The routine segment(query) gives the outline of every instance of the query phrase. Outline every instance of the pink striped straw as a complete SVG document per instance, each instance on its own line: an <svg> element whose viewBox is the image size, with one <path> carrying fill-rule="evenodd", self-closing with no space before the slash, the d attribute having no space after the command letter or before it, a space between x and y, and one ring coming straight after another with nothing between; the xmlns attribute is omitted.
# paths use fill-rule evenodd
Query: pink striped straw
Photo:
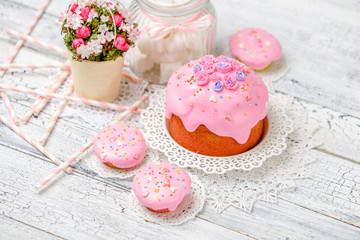
<svg viewBox="0 0 360 240"><path fill-rule="evenodd" d="M56 169L53 171L46 177L38 183L35 187L36 191L42 189L53 179L64 169L67 167L86 151L92 146L93 140L93 139L89 141L82 147L72 155ZM125 111L118 116L111 124L112 125L123 120L130 113L132 109L137 109L140 104L144 102L148 99L148 96L143 96L138 100L131 106Z"/></svg>
<svg viewBox="0 0 360 240"><path fill-rule="evenodd" d="M61 102L58 106L55 112L46 128L44 133L41 138L40 143L40 144L44 145L54 128L56 124L59 117L63 111L66 105L67 101L61 101ZM70 96L72 94L73 90L73 83L71 83L69 87L69 90L66 92L66 96Z"/></svg>
<svg viewBox="0 0 360 240"><path fill-rule="evenodd" d="M58 81L54 81L52 85L49 86L47 90L52 93L55 93L66 80L69 77L70 73L71 72L66 71L62 73L57 80ZM49 101L51 99L47 98L44 98L40 97L39 99L40 101L38 105L36 107L34 113L34 115L38 116L43 109Z"/></svg>
<svg viewBox="0 0 360 240"><path fill-rule="evenodd" d="M44 41L34 38L28 35L23 34L12 30L10 29L8 29L6 30L8 34L13 35L21 39L21 40L31 42L35 44L48 49L55 52L68 56L69 54L67 50L53 45Z"/></svg>
<svg viewBox="0 0 360 240"><path fill-rule="evenodd" d="M44 97L39 97L34 103L31 107L26 113L21 120L24 124L29 120L33 113L37 112L40 103L41 105L43 98ZM54 80L48 85L46 89L47 91L51 91L53 85L57 83L55 82L61 82L60 84L64 82L70 73L65 71L60 71L54 78ZM53 92L55 92L57 91L57 87L56 90L55 88ZM39 110L39 111L40 112L42 109Z"/></svg>
<svg viewBox="0 0 360 240"><path fill-rule="evenodd" d="M44 147L25 133L25 132L13 124L12 122L0 115L0 121L4 123L6 125L12 130L16 133L22 138L33 146L41 152L51 160L55 162L59 166L64 163L60 160L50 152ZM71 173L72 171L73 170L69 167L67 166L63 168L66 172Z"/></svg>
<svg viewBox="0 0 360 240"><path fill-rule="evenodd" d="M7 64L0 64L0 69L19 69L28 68L32 69L43 68L61 68L65 70L70 71L70 65L65 63L56 64L50 63L37 64L29 63L11 63Z"/></svg>
<svg viewBox="0 0 360 240"><path fill-rule="evenodd" d="M98 107L100 108L116 110L125 111L129 108L127 107L119 104L115 104L104 102L88 99L69 96L48 92L41 91L28 88L24 87L19 87L2 84L0 84L0 90L8 90L12 91L25 93L29 94L36 95L48 98L54 98L67 101L81 103L86 105ZM139 109L135 111L139 113L142 111Z"/></svg>
<svg viewBox="0 0 360 240"><path fill-rule="evenodd" d="M51 0L46 0L44 5L39 8L36 14L33 18L30 24L27 28L25 32L25 36L26 35L32 34L31 33L45 11L49 4L50 4ZM18 53L22 47L24 43L24 40L19 40L16 44L12 51L7 59L6 63L12 63L16 57ZM0 72L0 78L2 78L6 71L6 70Z"/></svg>
<svg viewBox="0 0 360 240"><path fill-rule="evenodd" d="M36 14L32 20L30 24L27 28L25 32L25 34L29 35L32 31L38 22L42 15L45 11L49 4L50 4L51 0L46 0L44 5L39 8ZM6 61L6 63L12 63L16 57L22 47L24 43L24 41L23 40L19 40L16 44L14 48L12 50ZM10 101L6 102L4 102L7 107L7 109L13 109L13 107ZM6 68L4 71L0 70L0 79L5 75L6 71ZM17 117L15 114L16 119L13 118L13 122L14 121L18 118ZM6 92L4 95L7 96Z"/></svg>
<svg viewBox="0 0 360 240"><path fill-rule="evenodd" d="M19 125L19 122L14 109L12 105L11 103L10 105L10 101L6 93L5 95L5 92L1 92L1 95L5 104L8 108L8 112L9 112L13 122L14 122L15 125Z"/></svg>
<svg viewBox="0 0 360 240"><path fill-rule="evenodd" d="M123 72L123 76L132 81L136 83L140 83L144 80L143 79L138 77L131 73L125 72Z"/></svg>

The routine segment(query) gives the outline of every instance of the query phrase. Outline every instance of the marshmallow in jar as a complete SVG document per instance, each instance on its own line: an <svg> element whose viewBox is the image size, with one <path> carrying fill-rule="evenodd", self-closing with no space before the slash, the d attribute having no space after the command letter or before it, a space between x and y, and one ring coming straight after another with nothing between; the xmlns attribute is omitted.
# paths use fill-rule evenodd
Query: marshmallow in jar
<svg viewBox="0 0 360 240"><path fill-rule="evenodd" d="M135 47L128 54L131 70L139 76L153 83L161 83L166 84L172 73L186 63L194 59L197 59L205 55L213 54L215 46L216 22L216 12L209 0L133 0L130 6L129 11L133 13L134 21L138 23L141 33Z"/></svg>

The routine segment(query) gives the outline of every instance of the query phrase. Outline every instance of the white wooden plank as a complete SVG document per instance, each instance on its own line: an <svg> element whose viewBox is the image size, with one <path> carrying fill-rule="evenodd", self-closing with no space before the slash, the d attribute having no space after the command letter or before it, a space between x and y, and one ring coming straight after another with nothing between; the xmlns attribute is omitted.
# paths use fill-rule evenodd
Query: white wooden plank
<svg viewBox="0 0 360 240"><path fill-rule="evenodd" d="M320 139L323 143L318 149L324 150L330 153L348 158L352 161L360 163L360 119L340 112L334 111L328 108L296 99L294 101L295 106L301 106L308 111L309 114L310 124L316 124L320 126L319 130L313 135L317 138Z"/></svg>
<svg viewBox="0 0 360 240"><path fill-rule="evenodd" d="M280 193L280 199L282 199L306 208L323 214L358 227L360 232L360 166L352 162L346 161L330 155L315 150L316 157L320 160L314 164L309 166L313 171L313 176L310 178L296 181L298 186L296 191L284 191Z"/></svg>
<svg viewBox="0 0 360 240"><path fill-rule="evenodd" d="M26 224L46 231L61 237L71 239L125 239L129 238L146 239L154 239L166 236L176 239L181 239L186 231L188 239L219 239L225 236L229 239L249 239L245 235L219 226L210 222L197 218L180 226L164 227L140 219L131 208L128 201L129 191L96 180L82 174L62 175L60 180L53 186L39 194L35 190L33 186L42 176L46 175L53 166L48 163L25 154L0 146L0 151L8 154L2 156L0 175L4 176L0 183L1 214Z"/></svg>
<svg viewBox="0 0 360 240"><path fill-rule="evenodd" d="M0 214L0 239L5 240L12 240L33 239L51 240L56 239L64 239L49 233L40 230L22 223L18 221L13 220Z"/></svg>

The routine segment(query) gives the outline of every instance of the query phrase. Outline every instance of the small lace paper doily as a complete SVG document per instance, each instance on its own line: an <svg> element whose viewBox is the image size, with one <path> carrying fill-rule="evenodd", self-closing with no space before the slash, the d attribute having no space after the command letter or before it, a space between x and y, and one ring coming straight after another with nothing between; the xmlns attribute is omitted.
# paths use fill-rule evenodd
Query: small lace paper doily
<svg viewBox="0 0 360 240"><path fill-rule="evenodd" d="M271 63L266 69L262 70L258 70L256 71L258 75L260 75L265 82L275 82L279 80L286 75L286 74L290 69L290 59L286 53L283 53L280 59Z"/></svg>
<svg viewBox="0 0 360 240"><path fill-rule="evenodd" d="M286 114L285 107L287 103L280 94L273 94L269 96L268 112L267 117L269 125L267 133L260 143L252 149L242 154L226 157L214 157L197 154L182 147L172 139L167 129L165 119L165 88L158 86L150 86L149 89L151 93L149 107L141 113L140 122L143 126L144 131L143 133L148 145L152 148L160 150L168 157L168 161L184 168L189 167L199 169L209 174L222 174L232 170L241 170L248 171L261 166L266 159L280 154L286 147L286 138L293 130L293 123Z"/></svg>
<svg viewBox="0 0 360 240"><path fill-rule="evenodd" d="M191 178L191 191L183 200L180 204L175 211L171 212L163 213L159 213L153 212L149 210L139 202L132 189L130 196L130 201L133 208L138 216L148 221L156 223L165 226L175 225L179 225L192 219L202 210L206 199L205 188L196 175L188 174Z"/></svg>
<svg viewBox="0 0 360 240"><path fill-rule="evenodd" d="M146 153L142 162L138 165L134 167L127 169L118 169L110 167L105 164L101 162L94 152L95 151L90 151L85 157L83 161L86 163L89 168L100 176L102 177L118 179L124 179L132 177L137 173L139 169L143 168L144 166L153 162L159 161L159 155L157 151L150 148L147 148Z"/></svg>

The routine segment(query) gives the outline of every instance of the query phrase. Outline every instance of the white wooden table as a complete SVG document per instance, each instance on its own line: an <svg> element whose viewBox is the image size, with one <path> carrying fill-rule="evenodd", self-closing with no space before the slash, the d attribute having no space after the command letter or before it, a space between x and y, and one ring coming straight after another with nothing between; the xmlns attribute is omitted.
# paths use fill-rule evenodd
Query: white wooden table
<svg viewBox="0 0 360 240"><path fill-rule="evenodd" d="M317 176L312 179L299 180L296 191L279 192L279 201L275 204L257 202L250 215L230 206L219 216L207 203L202 213L193 220L180 226L166 228L146 222L136 217L129 206L128 197L130 187L128 183L94 176L85 166L77 165L73 174L64 176L53 186L40 194L36 194L33 185L56 166L5 126L0 123L0 239L169 239L253 239L360 239L360 25L360 2L355 0L336 1L332 0L275 1L258 0L229 1L213 0L218 14L217 55L228 54L228 37L239 28L254 26L266 29L279 38L287 56L291 57L291 69L287 75L275 84L276 91L295 96L295 102L309 109L309 117L321 124L324 144L315 151L319 159ZM43 0L2 0L0 4L0 63L5 61L16 40L5 33L6 27L23 32L39 7L43 4ZM72 119L61 119L47 145L54 154L64 159L83 144L82 139L92 137L97 131ZM59 46L63 46L55 23L60 13L67 7L68 1L54 0L31 35ZM31 87L40 86L48 81L49 70L25 71L20 70L7 73L1 82ZM63 57L26 43L15 62L50 62L65 61ZM37 119L33 119L22 128L33 136L38 137L50 117L50 111L48 107ZM22 117L34 101L35 97L8 93L18 115Z"/></svg>

